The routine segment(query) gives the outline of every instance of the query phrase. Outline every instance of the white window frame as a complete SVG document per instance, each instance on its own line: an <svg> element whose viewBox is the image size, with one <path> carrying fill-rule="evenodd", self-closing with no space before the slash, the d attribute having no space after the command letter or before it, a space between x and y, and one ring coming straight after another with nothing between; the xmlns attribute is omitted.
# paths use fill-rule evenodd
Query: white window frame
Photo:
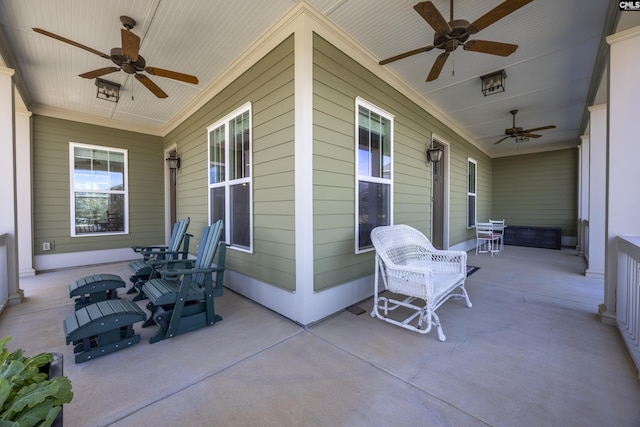
<svg viewBox="0 0 640 427"><path fill-rule="evenodd" d="M207 165L208 211L209 224L213 223L211 206L212 201L211 193L213 188L220 188L224 187L225 195L225 222L224 226L225 236L225 241L230 244L229 248L239 251L249 253L253 253L253 246L254 242L253 235L253 184L252 180L253 176L253 160L252 111L252 107L251 102L248 102L207 127ZM250 145L248 162L249 176L237 179L230 180L230 151L228 146L231 139L230 131L228 125L229 121L248 112L249 122L249 143ZM249 185L249 247L234 245L231 243L233 222L231 216L231 187L237 185ZM210 166L212 161L211 156L211 132L222 127L224 127L226 145L224 154L225 158L225 173L222 182L211 184L210 174L211 174Z"/></svg>
<svg viewBox="0 0 640 427"><path fill-rule="evenodd" d="M393 201L394 151L394 115L378 107L359 97L356 97L355 104L355 237L354 242L356 254L369 252L374 250L373 246L362 248L359 247L360 224L359 209L360 205L359 188L360 181L389 185L389 225L393 225L393 219L394 205ZM360 160L359 149L359 129L360 125L359 120L359 114L360 106L376 114L389 121L389 133L390 165L389 178L374 177L369 175L361 175L359 172L359 164Z"/></svg>
<svg viewBox="0 0 640 427"><path fill-rule="evenodd" d="M94 145L70 142L69 147L70 188L70 227L71 237L90 237L110 235L124 235L129 233L129 223L128 219L129 211L128 200L129 202L128 177L128 150L118 148ZM124 158L123 173L124 184L124 190L96 190L76 188L75 177L75 148L92 149L109 152L123 153ZM76 211L75 192L110 194L124 194L124 231L100 231L85 233L77 233L76 226Z"/></svg>
<svg viewBox="0 0 640 427"><path fill-rule="evenodd" d="M477 161L471 158L468 158L467 171L467 228L470 229L475 228L477 221L477 208L478 172L478 166ZM474 166L474 186L473 191L471 191L470 172L470 166L472 163ZM471 200L473 200L473 218L470 218L470 214Z"/></svg>

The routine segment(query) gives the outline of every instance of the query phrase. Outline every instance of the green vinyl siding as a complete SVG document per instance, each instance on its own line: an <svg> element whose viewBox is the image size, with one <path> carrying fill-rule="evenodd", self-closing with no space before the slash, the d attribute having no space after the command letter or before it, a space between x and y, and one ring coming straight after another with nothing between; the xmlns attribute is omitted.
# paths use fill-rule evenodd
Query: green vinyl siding
<svg viewBox="0 0 640 427"><path fill-rule="evenodd" d="M122 248L141 243L164 243L164 166L162 139L159 137L43 116L33 115L33 210L34 232L34 255L43 255ZM70 237L70 189L69 142L81 143L128 150L129 208L129 234L115 235ZM52 251L41 252L42 242L54 242Z"/></svg>
<svg viewBox="0 0 640 427"><path fill-rule="evenodd" d="M253 211L254 243L253 254L228 249L226 263L229 269L240 272L256 279L290 291L295 291L294 189L294 39L290 36L171 132L165 137L165 147L177 145L177 150L182 160L182 166L178 173L178 217L191 216L190 230L199 240L199 235L208 222L207 165L207 127L247 102L251 102L253 130Z"/></svg>
<svg viewBox="0 0 640 427"><path fill-rule="evenodd" d="M498 158L493 160L493 203L492 218L506 220L507 225L562 227L562 236L576 236L577 200L577 154L575 148L541 153Z"/></svg>
<svg viewBox="0 0 640 427"><path fill-rule="evenodd" d="M431 228L431 166L425 163L425 150L433 132L451 144L451 244L466 240L472 235L466 228L466 165L468 156L475 157L483 169L479 175L479 190L491 197L491 165L489 159L421 108L319 36L314 34L313 77L313 142L314 290L318 291L350 281L373 273L373 251L355 255L355 101L356 96L394 115L394 140L393 211L394 224L407 223L419 229L429 237ZM489 199L479 203L479 207L488 213L491 205Z"/></svg>
<svg viewBox="0 0 640 427"><path fill-rule="evenodd" d="M450 246L469 240L475 241L475 228L467 228L468 161L471 159L477 162L477 180L476 184L477 214L477 221L485 221L489 219L492 203L492 160L471 144L465 144L462 150L452 150L450 157L450 221L449 240Z"/></svg>

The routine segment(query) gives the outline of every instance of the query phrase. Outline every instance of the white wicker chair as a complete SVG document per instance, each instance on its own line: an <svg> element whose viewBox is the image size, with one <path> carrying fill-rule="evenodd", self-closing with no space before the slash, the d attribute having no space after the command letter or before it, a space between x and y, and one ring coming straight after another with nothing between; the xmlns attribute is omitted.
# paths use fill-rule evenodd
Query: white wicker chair
<svg viewBox="0 0 640 427"><path fill-rule="evenodd" d="M371 233L371 239L376 250L374 304L371 316L419 333L426 334L436 325L440 342L446 340L438 317L435 312L441 305L451 297L464 298L468 307L472 306L465 288L467 253L463 251L437 250L421 232L407 225L377 226ZM403 306L412 310L411 314L405 320L396 320L388 317L389 312ZM385 288L389 291L407 297L401 300L379 295ZM410 323L418 316L417 327ZM418 299L424 300L424 305L414 301ZM455 288L459 288L458 292L454 293ZM426 328L422 327L426 320ZM382 278L382 287L379 283Z"/></svg>

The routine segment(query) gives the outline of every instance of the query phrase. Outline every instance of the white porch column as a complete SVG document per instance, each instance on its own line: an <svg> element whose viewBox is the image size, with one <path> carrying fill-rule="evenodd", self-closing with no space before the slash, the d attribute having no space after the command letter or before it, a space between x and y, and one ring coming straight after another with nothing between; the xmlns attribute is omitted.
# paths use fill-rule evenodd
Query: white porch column
<svg viewBox="0 0 640 427"><path fill-rule="evenodd" d="M1 312L7 304L16 304L21 302L23 295L19 287L17 247L17 219L15 145L15 126L14 87L12 79L15 70L0 66L0 153L3 153L0 157L0 201L0 235L5 235L3 251L4 255L0 262L1 277L0 282L0 310Z"/></svg>
<svg viewBox="0 0 640 427"><path fill-rule="evenodd" d="M608 161L607 174L607 185L605 290L604 301L599 310L605 321L615 321L617 277L617 244L616 237L622 235L640 235L640 201L638 187L640 180L640 143L637 132L637 105L640 98L640 87L637 80L640 63L640 26L606 37L610 46L609 73L609 128L607 150Z"/></svg>
<svg viewBox="0 0 640 427"><path fill-rule="evenodd" d="M579 147L579 182L578 225L578 256L584 256L588 261L588 238L587 234L588 230L589 212L589 163L590 141L589 135L581 135L581 143Z"/></svg>
<svg viewBox="0 0 640 427"><path fill-rule="evenodd" d="M588 277L603 278L605 270L605 239L606 163L607 114L607 104L601 104L590 107L589 156L589 191L588 202L589 222L587 239L589 247L588 256L588 267L584 274Z"/></svg>
<svg viewBox="0 0 640 427"><path fill-rule="evenodd" d="M17 216L18 238L18 253L19 277L26 277L35 275L35 270L33 266L33 235L31 175L32 166L31 121L32 113L25 110L20 109L15 113L16 158L16 191L18 218Z"/></svg>
<svg viewBox="0 0 640 427"><path fill-rule="evenodd" d="M295 179L295 252L296 263L295 321L306 325L314 320L313 315L314 281L314 246L313 223L313 78L313 35L309 18L303 13L296 21L295 46Z"/></svg>

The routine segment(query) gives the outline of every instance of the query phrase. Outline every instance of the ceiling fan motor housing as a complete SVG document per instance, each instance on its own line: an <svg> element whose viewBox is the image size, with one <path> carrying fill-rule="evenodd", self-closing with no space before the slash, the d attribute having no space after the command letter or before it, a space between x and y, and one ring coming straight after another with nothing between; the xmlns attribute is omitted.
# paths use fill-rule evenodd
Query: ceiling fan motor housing
<svg viewBox="0 0 640 427"><path fill-rule="evenodd" d="M146 66L146 62L144 58L139 54L137 60L133 62L128 59L123 53L121 48L112 48L110 51L110 55L112 62L122 68L122 70L130 74L134 74L137 72L144 71Z"/></svg>
<svg viewBox="0 0 640 427"><path fill-rule="evenodd" d="M449 34L445 34L436 32L434 35L434 46L437 48L443 49L448 52L455 50L457 46L466 42L470 36L467 30L470 24L467 20L461 19L457 19L449 22L449 26L452 28Z"/></svg>
<svg viewBox="0 0 640 427"><path fill-rule="evenodd" d="M130 30L135 27L136 23L136 22L134 19L127 16L120 16L120 20L123 25L126 29Z"/></svg>

